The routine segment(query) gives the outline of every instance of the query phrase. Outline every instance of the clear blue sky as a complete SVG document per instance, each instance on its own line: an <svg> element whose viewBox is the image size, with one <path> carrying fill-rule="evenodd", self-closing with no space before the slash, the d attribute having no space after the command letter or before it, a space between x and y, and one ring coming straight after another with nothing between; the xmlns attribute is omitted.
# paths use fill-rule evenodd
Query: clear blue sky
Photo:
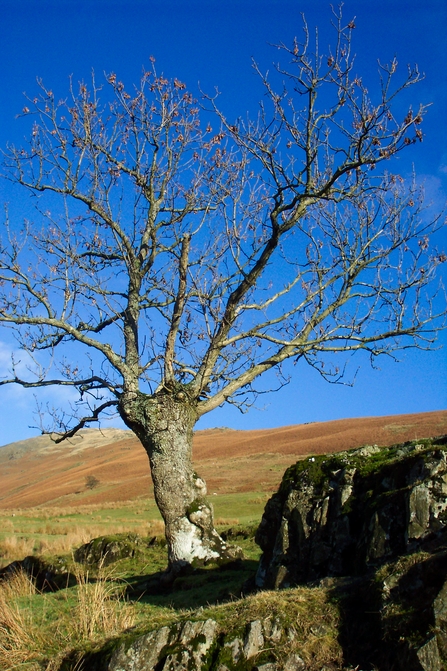
<svg viewBox="0 0 447 671"><path fill-rule="evenodd" d="M126 83L138 81L142 68L152 54L156 58L158 71L186 82L190 90L199 85L209 93L217 86L222 93L221 106L230 117L253 111L264 92L250 65L253 57L266 69L276 58L275 44L290 41L302 31L300 12L304 12L310 27L319 26L321 47L330 41L331 4L325 0L95 0L75 2L71 0L0 0L1 41L0 66L0 148L9 140L19 145L25 126L14 119L24 106L23 92L33 95L37 76L60 97L66 96L69 74L76 80L89 79L93 68L100 79L102 73L114 71ZM447 157L446 134L447 106L447 3L443 0L388 0L380 3L369 0L346 0L342 11L347 20L355 17L354 45L358 72L372 83L377 69L377 59L388 62L396 56L401 68L416 62L427 78L410 94L414 109L421 103L433 103L424 124L425 142L414 146L402 159L401 174L409 174L413 163L419 176L425 179L428 196L440 209L447 199ZM236 428L258 428L350 417L419 412L445 408L447 399L447 370L445 348L433 352L405 351L401 362L383 361L381 370L371 370L366 359L354 358L349 365L353 374L359 366L355 387L334 386L322 381L313 370L296 369L294 381L280 393L262 397L257 404L263 411L253 410L245 416L231 408L216 411L202 418L200 427L227 425ZM32 435L34 401L32 391L0 387L0 445ZM8 331L0 330L0 374L5 374L11 343ZM0 184L1 205L11 197L6 183ZM56 404L61 391L46 394L50 403ZM438 340L440 345L447 343L445 334ZM440 245L447 249L445 232Z"/></svg>

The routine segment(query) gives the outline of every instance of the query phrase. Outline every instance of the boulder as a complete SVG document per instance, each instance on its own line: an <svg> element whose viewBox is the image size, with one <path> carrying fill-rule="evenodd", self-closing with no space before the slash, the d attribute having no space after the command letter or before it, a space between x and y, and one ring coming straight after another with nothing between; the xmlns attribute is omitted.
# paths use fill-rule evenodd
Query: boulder
<svg viewBox="0 0 447 671"><path fill-rule="evenodd" d="M136 534L118 534L111 536L104 536L93 539L80 547L74 553L74 558L76 562L96 566L106 566L126 557L135 557L140 550L144 540Z"/></svg>
<svg viewBox="0 0 447 671"><path fill-rule="evenodd" d="M278 492L267 503L256 538L263 551L256 577L257 588L284 588L308 582L328 588L341 608L340 640L343 646L345 660L351 667L389 669L405 671L440 671L447 666L447 436L431 440L414 442L387 448L367 447L332 455L308 458L287 469Z"/></svg>
<svg viewBox="0 0 447 671"><path fill-rule="evenodd" d="M311 457L299 462L287 470L278 492L268 501L256 537L263 552L256 578L256 586L264 588L286 587L330 576L360 575L402 555L417 551L444 528L447 522L447 436L432 441L414 442L387 448L360 448L336 454Z"/></svg>

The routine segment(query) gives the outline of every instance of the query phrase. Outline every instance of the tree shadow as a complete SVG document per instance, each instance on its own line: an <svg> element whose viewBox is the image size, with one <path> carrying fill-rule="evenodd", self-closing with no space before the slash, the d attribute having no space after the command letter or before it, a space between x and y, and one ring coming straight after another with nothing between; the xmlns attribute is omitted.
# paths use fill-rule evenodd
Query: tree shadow
<svg viewBox="0 0 447 671"><path fill-rule="evenodd" d="M243 597L253 580L258 566L258 561L249 559L238 559L218 565L213 565L197 568L189 567L185 572L170 583L166 584L164 572L156 572L151 574L131 576L127 580L126 597L130 600L137 600L142 603L160 606L168 605L176 609L195 609Z"/></svg>

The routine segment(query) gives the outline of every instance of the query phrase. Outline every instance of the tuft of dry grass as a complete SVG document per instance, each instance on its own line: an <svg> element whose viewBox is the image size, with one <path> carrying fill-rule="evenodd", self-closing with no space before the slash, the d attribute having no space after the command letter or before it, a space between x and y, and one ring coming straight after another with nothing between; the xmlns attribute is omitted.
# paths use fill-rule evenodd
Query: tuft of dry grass
<svg viewBox="0 0 447 671"><path fill-rule="evenodd" d="M117 578L110 567L106 569L101 566L95 580L90 582L88 573L77 567L76 576L78 584L76 605L70 634L73 639L88 640L93 640L99 637L111 636L129 628L135 624L135 610L133 606L125 601L123 597L125 585L117 586Z"/></svg>
<svg viewBox="0 0 447 671"><path fill-rule="evenodd" d="M32 597L36 592L35 585L23 571L17 571L9 579L0 584L0 668L4 671L11 671L26 663L28 670L39 668L36 661L40 656L40 649L43 644L41 628L34 622L29 608L19 604L18 599L22 597Z"/></svg>
<svg viewBox="0 0 447 671"><path fill-rule="evenodd" d="M24 570L19 569L12 572L11 575L0 583L0 593L2 594L3 598L10 601L15 598L24 597L29 597L37 593L35 583Z"/></svg>
<svg viewBox="0 0 447 671"><path fill-rule="evenodd" d="M22 558L28 555L33 554L35 542L33 538L17 536L9 536L0 541L0 557L11 561L20 558Z"/></svg>

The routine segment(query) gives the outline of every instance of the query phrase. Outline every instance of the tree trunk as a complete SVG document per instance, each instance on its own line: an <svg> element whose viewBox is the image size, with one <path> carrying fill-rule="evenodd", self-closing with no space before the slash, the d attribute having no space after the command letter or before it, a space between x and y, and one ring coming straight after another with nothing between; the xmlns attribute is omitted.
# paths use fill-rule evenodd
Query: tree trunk
<svg viewBox="0 0 447 671"><path fill-rule="evenodd" d="M175 575L186 566L194 563L223 559L233 559L241 555L240 549L228 546L215 530L212 507L206 500L206 484L195 472L192 465L192 445L193 429L197 416L194 404L190 402L183 390L176 393L159 393L152 396L136 393L120 400L120 413L124 422L137 435L148 454L150 463L156 502L165 523L165 530L168 547L169 571Z"/></svg>

